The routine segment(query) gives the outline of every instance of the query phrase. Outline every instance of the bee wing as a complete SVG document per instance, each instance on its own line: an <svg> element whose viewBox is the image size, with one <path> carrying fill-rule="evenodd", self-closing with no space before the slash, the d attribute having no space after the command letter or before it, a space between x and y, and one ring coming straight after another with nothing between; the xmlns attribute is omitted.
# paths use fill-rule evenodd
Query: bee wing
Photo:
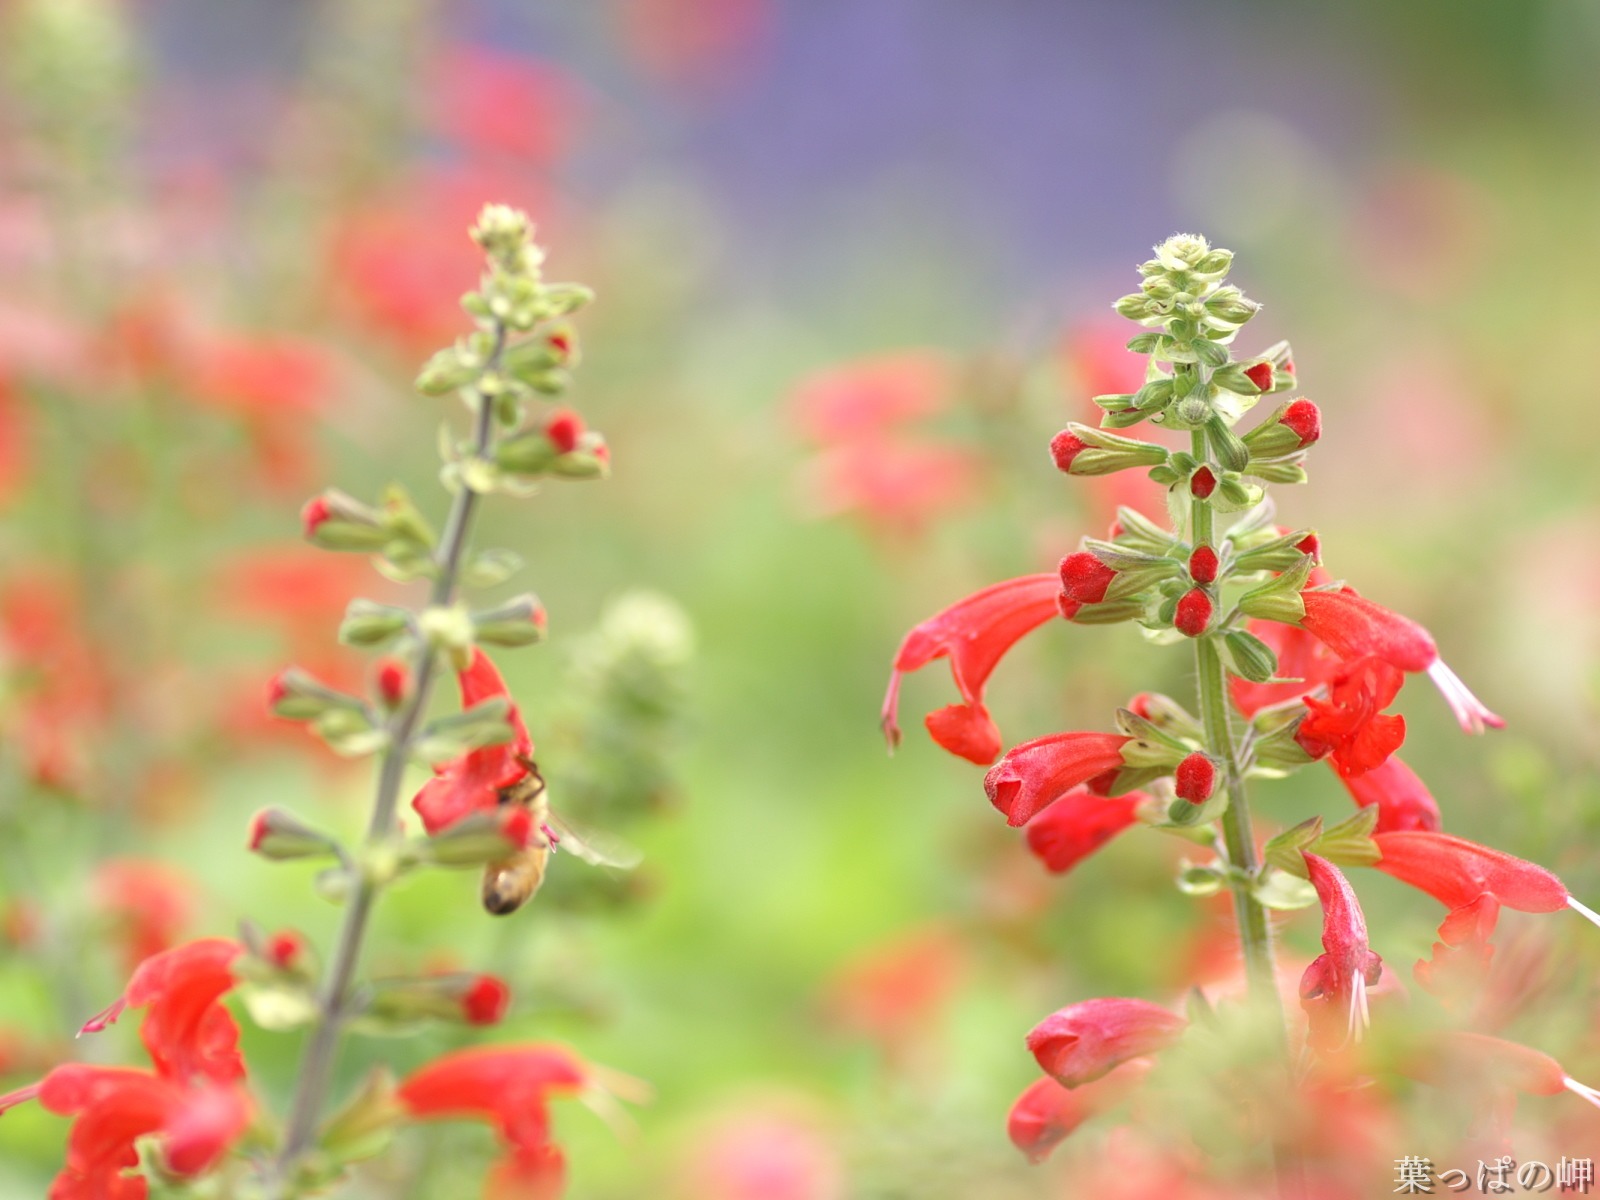
<svg viewBox="0 0 1600 1200"><path fill-rule="evenodd" d="M640 852L620 839L601 831L575 828L570 821L551 812L547 816L548 827L555 835L555 849L571 853L576 857L591 864L626 870L636 867L642 859Z"/></svg>

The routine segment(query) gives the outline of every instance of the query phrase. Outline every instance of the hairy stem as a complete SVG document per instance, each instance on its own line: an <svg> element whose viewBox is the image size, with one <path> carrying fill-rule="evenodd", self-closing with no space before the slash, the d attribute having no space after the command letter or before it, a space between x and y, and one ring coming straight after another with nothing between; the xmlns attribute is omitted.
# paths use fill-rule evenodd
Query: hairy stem
<svg viewBox="0 0 1600 1200"><path fill-rule="evenodd" d="M272 1167L272 1181L278 1197L285 1196L292 1167L312 1144L336 1065L350 991L381 882L362 870L355 879L333 956L318 1001L318 1016L304 1050L281 1150ZM440 654L425 640L417 648L412 665L413 685L410 697L389 720L387 746L382 756L364 848L370 852L382 846L392 835L406 765L435 680ZM436 555L438 568L429 599L430 608L450 604L454 597L478 495L464 484L456 491ZM482 458L490 448L494 426L492 400L479 393L473 454ZM485 373L497 370L508 334L504 326L496 323L494 347L486 365Z"/></svg>
<svg viewBox="0 0 1600 1200"><path fill-rule="evenodd" d="M1274 948L1266 911L1253 894L1248 882L1259 871L1245 779L1233 731L1226 689L1226 677L1215 633L1195 638L1196 669L1202 722L1207 751L1218 759L1229 804L1221 820L1228 863L1234 868L1232 887L1237 929L1244 959L1250 997L1258 1011L1271 1014L1277 1049L1286 1080L1292 1072L1284 1008L1277 984ZM1191 544L1215 546L1214 512L1209 501L1193 496L1190 508ZM1280 1195L1286 1200L1294 1200L1302 1194L1300 1170L1289 1151L1275 1146ZM1206 462L1206 442L1202 431L1194 431L1192 452L1196 458Z"/></svg>

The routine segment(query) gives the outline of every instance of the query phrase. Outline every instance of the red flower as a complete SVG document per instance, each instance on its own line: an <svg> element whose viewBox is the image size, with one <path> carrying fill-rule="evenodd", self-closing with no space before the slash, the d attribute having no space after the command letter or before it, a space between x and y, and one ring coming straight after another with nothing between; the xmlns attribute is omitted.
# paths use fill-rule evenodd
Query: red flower
<svg viewBox="0 0 1600 1200"><path fill-rule="evenodd" d="M69 1139L65 1164L49 1195L56 1200L144 1200L146 1181L123 1174L139 1162L136 1141L156 1134L167 1171L185 1178L201 1175L213 1168L252 1121L254 1105L242 1084L245 1069L237 1051L238 1028L220 998L236 984L231 967L243 948L225 939L205 939L180 946L147 959L134 973L122 999L85 1027L85 1033L101 1030L128 1007L148 1009L140 1034L154 1064L155 1072L75 1064L55 1068L39 1084L0 1099L0 1112L24 1100L38 1098L47 1111L76 1117Z"/></svg>
<svg viewBox="0 0 1600 1200"><path fill-rule="evenodd" d="M1357 804L1363 807L1376 805L1379 815L1374 831L1381 833L1410 830L1437 831L1442 827L1438 805L1419 777L1395 755L1380 765L1353 775L1337 768L1337 773Z"/></svg>
<svg viewBox="0 0 1600 1200"><path fill-rule="evenodd" d="M1559 878L1544 868L1505 853L1442 832L1398 831L1374 835L1382 856L1377 868L1441 901L1452 910L1464 908L1486 893L1492 894L1504 907L1531 913L1551 912L1570 907L1598 925L1600 917L1571 896Z"/></svg>
<svg viewBox="0 0 1600 1200"><path fill-rule="evenodd" d="M1469 904L1451 911L1441 924L1429 959L1418 961L1413 968L1414 977L1423 988L1449 1002L1463 996L1476 997L1483 994L1495 950L1489 940L1495 931L1501 906L1497 898L1486 891Z"/></svg>
<svg viewBox="0 0 1600 1200"><path fill-rule="evenodd" d="M396 1095L413 1119L483 1119L495 1125L507 1152L493 1170L484 1191L489 1200L546 1200L560 1194L566 1176L561 1150L550 1142L547 1102L552 1095L574 1095L592 1086L592 1072L569 1051L550 1045L492 1046L472 1048L447 1054L412 1074L400 1086Z"/></svg>
<svg viewBox="0 0 1600 1200"><path fill-rule="evenodd" d="M1344 659L1374 656L1405 672L1426 672L1446 700L1464 731L1481 734L1486 727L1503 728L1504 721L1482 704L1440 658L1433 638L1424 627L1347 589L1335 590L1307 590L1300 593L1306 609L1300 623Z"/></svg>
<svg viewBox="0 0 1600 1200"><path fill-rule="evenodd" d="M1062 1085L1071 1089L1098 1079L1126 1061L1156 1052L1177 1042L1187 1025L1185 1019L1158 1005L1134 998L1095 998L1059 1010L1034 1028L1027 1037L1027 1046L1044 1071Z"/></svg>
<svg viewBox="0 0 1600 1200"><path fill-rule="evenodd" d="M1310 1023L1308 1035L1311 1044L1324 1053L1334 1052L1361 1038L1369 1022L1366 990L1379 982L1382 972L1381 958L1369 949L1366 923L1354 891L1340 871L1318 855L1302 852L1323 909L1323 954L1313 961L1303 974L1300 986L1300 1001Z"/></svg>
<svg viewBox="0 0 1600 1200"><path fill-rule="evenodd" d="M579 106L575 82L556 68L533 59L497 52L480 45L460 45L447 48L430 67L428 113L435 128L471 153L520 159L535 167L549 167L562 157L572 140Z"/></svg>
<svg viewBox="0 0 1600 1200"><path fill-rule="evenodd" d="M1142 1078L1149 1068L1147 1062L1135 1060L1124 1064L1097 1081L1072 1088L1064 1087L1053 1079L1043 1078L1030 1085L1013 1104L1008 1117L1008 1137L1034 1164L1044 1161L1055 1147L1088 1119L1116 1105Z"/></svg>
<svg viewBox="0 0 1600 1200"><path fill-rule="evenodd" d="M532 756L533 744L514 704L508 714L514 737L510 742L478 748L452 761L434 768L436 776L422 787L411 802L429 834L435 834L475 812L492 812L499 807L501 790L518 782L529 773L522 759ZM458 674L463 710L495 697L510 697L506 685L491 660L480 650L474 649L470 666Z"/></svg>
<svg viewBox="0 0 1600 1200"><path fill-rule="evenodd" d="M903 673L917 670L938 658L949 657L954 681L964 701L930 714L926 723L935 741L947 750L982 766L992 762L1002 749L1000 735L982 702L984 686L1001 658L1020 638L1057 614L1058 577L1053 573L1020 577L991 586L930 617L907 633L896 654L882 711L881 724L891 749L899 743L902 734L897 723L898 692Z"/></svg>
<svg viewBox="0 0 1600 1200"><path fill-rule="evenodd" d="M802 479L804 503L815 516L828 517L849 513L859 514L877 535L913 539L922 533L931 518L941 512L958 510L968 504L979 488L981 461L966 448L941 442L903 437L878 436L826 448L807 464Z"/></svg>
<svg viewBox="0 0 1600 1200"><path fill-rule="evenodd" d="M874 439L900 425L930 417L945 406L955 384L950 363L939 352L911 350L871 356L813 373L796 386L788 404L795 420L805 438L823 446Z"/></svg>
<svg viewBox="0 0 1600 1200"><path fill-rule="evenodd" d="M1313 759L1330 755L1342 775L1357 776L1384 763L1404 741L1405 719L1379 711L1395 700L1404 680L1400 672L1377 657L1365 657L1342 665L1330 681L1328 700L1305 696L1306 715L1296 733L1295 740Z"/></svg>
<svg viewBox="0 0 1600 1200"><path fill-rule="evenodd" d="M919 1035L926 1034L957 988L966 970L966 950L950 929L934 926L903 933L885 945L875 946L840 969L830 981L823 1005L831 1021L846 1031L873 1040L881 1046L892 1061L904 1061Z"/></svg>
<svg viewBox="0 0 1600 1200"><path fill-rule="evenodd" d="M1062 732L1017 745L986 773L984 784L989 801L1006 816L1010 826L1023 826L1070 790L1108 772L1118 770L1124 765L1120 750L1130 739L1126 736L1095 732Z"/></svg>
<svg viewBox="0 0 1600 1200"><path fill-rule="evenodd" d="M1149 798L1145 793L1134 791L1118 797L1101 797L1076 787L1048 805L1026 824L1025 837L1029 850L1053 873L1064 873L1136 822L1138 808Z"/></svg>

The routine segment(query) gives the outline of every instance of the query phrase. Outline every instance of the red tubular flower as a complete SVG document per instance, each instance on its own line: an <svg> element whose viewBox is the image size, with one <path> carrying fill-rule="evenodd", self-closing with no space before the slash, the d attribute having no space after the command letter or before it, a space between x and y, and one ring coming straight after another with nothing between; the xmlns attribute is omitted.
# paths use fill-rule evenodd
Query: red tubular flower
<svg viewBox="0 0 1600 1200"><path fill-rule="evenodd" d="M1123 1064L1098 1081L1068 1089L1047 1076L1030 1085L1013 1104L1008 1117L1008 1135L1013 1144L1033 1163L1043 1162L1055 1147L1087 1120L1117 1104L1143 1077L1150 1067L1144 1060L1134 1060Z"/></svg>
<svg viewBox="0 0 1600 1200"><path fill-rule="evenodd" d="M1003 655L1023 636L1057 614L1058 577L1054 573L1021 577L990 586L922 622L908 633L896 653L880 721L891 750L902 738L897 721L898 694L902 676L940 658L949 657L954 681L964 701L929 715L926 723L935 741L945 749L982 766L991 763L1001 750L1000 735L982 702L984 686Z"/></svg>
<svg viewBox="0 0 1600 1200"><path fill-rule="evenodd" d="M482 747L434 768L436 776L422 787L411 802L430 836L476 812L494 812L499 806L500 791L524 778L529 771L522 760L532 756L533 745L515 704L508 714L513 733L511 742ZM463 710L495 697L510 698L505 682L491 660L477 648L468 669L458 674Z"/></svg>
<svg viewBox="0 0 1600 1200"><path fill-rule="evenodd" d="M1034 1028L1027 1037L1027 1045L1043 1071L1065 1087L1074 1088L1100 1078L1126 1061L1159 1051L1176 1042L1188 1024L1183 1018L1158 1005L1134 998L1095 998L1059 1010Z"/></svg>
<svg viewBox="0 0 1600 1200"><path fill-rule="evenodd" d="M1062 589L1062 594L1081 604L1095 604L1103 601L1109 586L1116 577L1117 572L1099 561L1093 554L1086 551L1078 551L1062 559L1059 565L1059 573Z"/></svg>
<svg viewBox="0 0 1600 1200"><path fill-rule="evenodd" d="M1382 855L1376 867L1404 883L1426 892L1453 910L1470 904L1484 893L1492 893L1502 905L1519 911L1536 913L1557 911L1574 903L1563 883L1552 872L1525 860L1442 832L1399 831L1378 834L1373 837Z"/></svg>
<svg viewBox="0 0 1600 1200"><path fill-rule="evenodd" d="M1134 791L1118 797L1099 797L1082 788L1074 788L1047 806L1026 824L1025 837L1029 849L1051 873L1064 873L1136 822L1139 806L1149 798L1145 793Z"/></svg>
<svg viewBox="0 0 1600 1200"><path fill-rule="evenodd" d="M1464 732L1482 733L1486 727L1502 728L1505 722L1481 703L1440 658L1433 638L1424 627L1345 588L1337 591L1307 590L1300 593L1306 609L1300 623L1344 659L1374 656L1405 672L1426 672L1445 699Z"/></svg>
<svg viewBox="0 0 1600 1200"><path fill-rule="evenodd" d="M1330 756L1342 775L1357 776L1383 764L1404 741L1405 725L1403 717L1380 712L1396 698L1404 680L1400 672L1380 658L1368 656L1345 664L1331 677L1328 700L1305 696L1306 715L1295 735L1296 743L1315 759Z"/></svg>
<svg viewBox="0 0 1600 1200"><path fill-rule="evenodd" d="M542 1200L559 1195L564 1178L564 1161L558 1148L550 1143L547 1101L553 1095L574 1095L594 1085L591 1070L572 1054L561 1047L535 1044L519 1046L483 1046L447 1054L415 1072L400 1085L396 1095L413 1119L483 1119L494 1125L505 1145L506 1155L493 1169L485 1189L486 1200Z"/></svg>
<svg viewBox="0 0 1600 1200"><path fill-rule="evenodd" d="M1380 981L1383 961L1369 949L1366 923L1356 895L1341 872L1321 856L1302 852L1323 909L1323 953L1307 967L1300 984L1300 1002L1309 1019L1309 1042L1323 1053L1332 1053L1360 1039L1369 1023L1367 989Z"/></svg>
<svg viewBox="0 0 1600 1200"><path fill-rule="evenodd" d="M1126 736L1095 732L1062 732L1013 746L986 774L983 786L991 803L1006 816L1010 826L1024 826L1040 812L1074 788L1123 765L1121 749L1130 739Z"/></svg>
<svg viewBox="0 0 1600 1200"><path fill-rule="evenodd" d="M1466 1067L1492 1085L1506 1091L1549 1096L1568 1090L1600 1108L1600 1092L1573 1079L1554 1058L1530 1047L1496 1037L1472 1032L1452 1030L1436 1034L1427 1047L1429 1053L1418 1063L1413 1073L1424 1081L1450 1084L1457 1081L1451 1067Z"/></svg>
<svg viewBox="0 0 1600 1200"><path fill-rule="evenodd" d="M1422 987L1448 1003L1463 997L1477 997L1483 994L1494 952L1490 939L1497 925L1501 904L1492 893L1485 892L1472 902L1449 913L1441 924L1429 959L1418 961L1413 968L1414 977Z"/></svg>
<svg viewBox="0 0 1600 1200"><path fill-rule="evenodd" d="M1187 636L1198 637L1205 633L1211 622L1214 608L1212 601L1203 588L1196 587L1185 593L1178 602L1174 618L1174 627Z"/></svg>
<svg viewBox="0 0 1600 1200"><path fill-rule="evenodd" d="M0 1112L23 1100L37 1098L51 1112L75 1117L64 1166L49 1195L60 1200L143 1200L146 1182L123 1174L138 1163L137 1140L156 1134L166 1170L181 1177L195 1177L211 1170L250 1124L255 1106L243 1087L244 1067L237 1050L238 1028L220 999L236 983L231 968L243 948L225 939L205 939L180 946L147 959L134 973L123 997L83 1031L100 1031L128 1007L148 1009L140 1034L154 1065L154 1072L71 1063L55 1069L39 1084L0 1099Z"/></svg>
<svg viewBox="0 0 1600 1200"><path fill-rule="evenodd" d="M1438 831L1443 826L1438 805L1418 776L1396 756L1392 756L1380 765L1353 775L1336 768L1336 772L1356 803L1363 807L1376 806L1378 811L1377 833L1404 831Z"/></svg>
<svg viewBox="0 0 1600 1200"><path fill-rule="evenodd" d="M185 876L164 864L127 859L105 861L96 871L92 889L97 906L113 917L129 972L146 959L171 947L190 921L198 899L195 885Z"/></svg>
<svg viewBox="0 0 1600 1200"><path fill-rule="evenodd" d="M1177 766L1174 773L1175 795L1195 805L1203 804L1214 793L1216 773L1215 763L1206 755L1196 751L1183 759Z"/></svg>

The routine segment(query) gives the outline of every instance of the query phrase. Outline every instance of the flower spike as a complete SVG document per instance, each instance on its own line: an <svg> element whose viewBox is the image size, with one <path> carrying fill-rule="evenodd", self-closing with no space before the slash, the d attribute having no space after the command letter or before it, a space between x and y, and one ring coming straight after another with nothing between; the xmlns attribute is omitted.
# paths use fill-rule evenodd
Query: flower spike
<svg viewBox="0 0 1600 1200"><path fill-rule="evenodd" d="M1020 638L1058 614L1059 577L1053 573L1019 577L981 590L918 624L905 637L896 653L881 715L881 725L892 752L902 738L897 718L899 688L903 674L919 669L938 658L947 658L963 703L946 707L928 718L929 734L944 748L979 765L989 765L1001 750L1000 736L983 704L983 688L1001 658Z"/></svg>

